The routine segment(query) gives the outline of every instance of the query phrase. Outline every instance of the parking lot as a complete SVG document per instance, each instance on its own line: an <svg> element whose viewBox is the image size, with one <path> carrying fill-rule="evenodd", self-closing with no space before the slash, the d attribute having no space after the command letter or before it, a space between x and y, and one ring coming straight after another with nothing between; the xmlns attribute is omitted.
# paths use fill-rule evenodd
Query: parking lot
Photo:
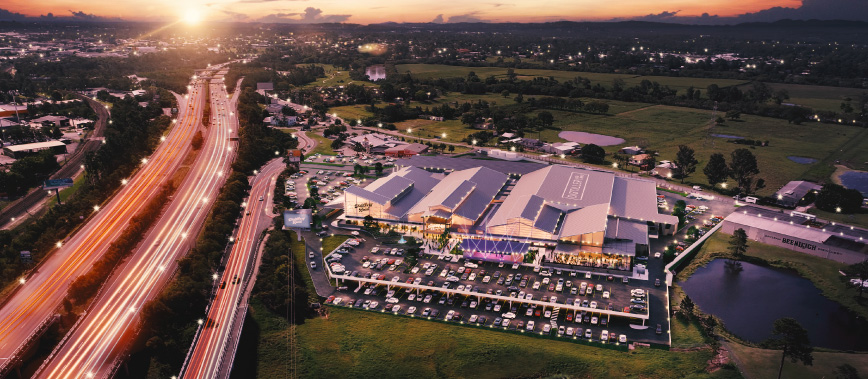
<svg viewBox="0 0 868 379"><path fill-rule="evenodd" d="M564 270L540 270L525 266L516 267L487 262L466 262L459 256L422 256L413 267L403 263L403 256L397 251L402 245L383 246L363 237L338 260L349 278L338 285L346 288L336 293L332 303L337 299L339 305L427 318L535 333L600 342L605 330L610 343L620 341L668 344L668 325L665 308L661 320L651 320L642 325L648 311L634 313L632 318L610 314L621 312L630 313L630 306L646 306L657 294L665 297L662 287L654 287L653 282L629 280L625 283L623 277ZM645 291L644 296L631 296L636 288ZM389 284L365 283L376 279L383 280ZM656 301L660 307L665 307L664 302ZM657 335L657 323L661 326Z"/></svg>

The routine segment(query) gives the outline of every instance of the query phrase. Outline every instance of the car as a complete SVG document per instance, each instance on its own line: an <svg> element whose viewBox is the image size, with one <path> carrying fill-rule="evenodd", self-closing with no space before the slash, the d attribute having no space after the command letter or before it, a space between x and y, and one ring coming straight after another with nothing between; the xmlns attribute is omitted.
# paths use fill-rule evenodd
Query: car
<svg viewBox="0 0 868 379"><path fill-rule="evenodd" d="M566 321L568 322L572 322L573 320L573 315L572 313L568 313L566 317Z"/></svg>
<svg viewBox="0 0 868 379"><path fill-rule="evenodd" d="M592 336L592 330L590 329L586 329L585 334L585 338L589 338L589 340Z"/></svg>
<svg viewBox="0 0 868 379"><path fill-rule="evenodd" d="M425 303L430 303L432 299L432 295L428 294L430 295L426 295L423 301Z"/></svg>
<svg viewBox="0 0 868 379"><path fill-rule="evenodd" d="M449 276L446 280L449 282L456 282L460 280L458 277L454 276Z"/></svg>
<svg viewBox="0 0 868 379"><path fill-rule="evenodd" d="M325 300L324 304L329 304L333 302L335 298L335 296L330 296Z"/></svg>
<svg viewBox="0 0 868 379"><path fill-rule="evenodd" d="M395 304L399 302L399 299L394 297L390 297L385 300L386 302L391 304Z"/></svg>
<svg viewBox="0 0 868 379"><path fill-rule="evenodd" d="M608 322L607 319L607 318L600 317L600 325L602 326L606 326Z"/></svg>
<svg viewBox="0 0 868 379"><path fill-rule="evenodd" d="M510 324L512 324L512 328L514 328L515 323L511 323L511 320L509 319L505 319L501 322L501 326L505 328L508 327L510 327Z"/></svg>
<svg viewBox="0 0 868 379"><path fill-rule="evenodd" d="M618 342L621 343L625 343L627 342L627 338L625 334L621 334L618 339Z"/></svg>
<svg viewBox="0 0 868 379"><path fill-rule="evenodd" d="M622 283L624 284L628 284L629 282L629 278L625 276L626 277L622 277Z"/></svg>
<svg viewBox="0 0 868 379"><path fill-rule="evenodd" d="M549 310L545 310L543 315L545 319L546 318L550 318L551 316L551 311Z"/></svg>
<svg viewBox="0 0 868 379"><path fill-rule="evenodd" d="M557 296L552 296L549 301L552 303L557 303L557 298L558 300Z"/></svg>
<svg viewBox="0 0 868 379"><path fill-rule="evenodd" d="M583 299L581 306L584 307L589 307L589 300L585 299L584 301Z"/></svg>
<svg viewBox="0 0 868 379"><path fill-rule="evenodd" d="M430 315L431 309L432 308L425 308L422 313L421 315L424 317L428 317Z"/></svg>
<svg viewBox="0 0 868 379"><path fill-rule="evenodd" d="M586 295L592 295L593 291L593 287L592 286L588 286L585 292Z"/></svg>
<svg viewBox="0 0 868 379"><path fill-rule="evenodd" d="M553 284L549 284L548 289L549 293L550 292L554 291L555 287L555 284L551 283Z"/></svg>
<svg viewBox="0 0 868 379"><path fill-rule="evenodd" d="M657 279L655 279L655 284L654 282L655 287L659 287L661 286L661 282L659 278Z"/></svg>
<svg viewBox="0 0 868 379"><path fill-rule="evenodd" d="M456 314L457 313L453 310L449 310L446 315L444 319L448 321L451 320L454 314Z"/></svg>
<svg viewBox="0 0 868 379"><path fill-rule="evenodd" d="M447 299L448 298L444 295L445 296L441 296L437 303L442 305L446 303Z"/></svg>
<svg viewBox="0 0 868 379"><path fill-rule="evenodd" d="M310 259L314 258L314 252L312 251L310 251L308 255Z"/></svg>
<svg viewBox="0 0 868 379"><path fill-rule="evenodd" d="M594 325L597 325L598 323L598 317L594 316L592 317L591 318L590 323Z"/></svg>
<svg viewBox="0 0 868 379"><path fill-rule="evenodd" d="M595 309L597 308L597 302L595 301L591 301L589 305L590 308Z"/></svg>
<svg viewBox="0 0 868 379"><path fill-rule="evenodd" d="M369 251L373 254L377 254L379 252L380 248L379 246L375 247L374 247Z"/></svg>
<svg viewBox="0 0 868 379"><path fill-rule="evenodd" d="M360 299L359 299L352 305L354 308L358 308L363 306L364 300Z"/></svg>
<svg viewBox="0 0 868 379"><path fill-rule="evenodd" d="M540 309L536 309L534 312L534 316L537 317L541 317L542 313L542 310Z"/></svg>
<svg viewBox="0 0 868 379"><path fill-rule="evenodd" d="M542 285L546 285L550 284L550 278L548 277L544 277L542 281Z"/></svg>
<svg viewBox="0 0 868 379"><path fill-rule="evenodd" d="M654 258L657 258L658 259L662 257L662 254L660 252L656 252L655 254L654 252Z"/></svg>
<svg viewBox="0 0 868 379"><path fill-rule="evenodd" d="M259 196L259 200L258 198L259 201L264 201L264 197L263 196Z"/></svg>
<svg viewBox="0 0 868 379"><path fill-rule="evenodd" d="M531 316L533 315L533 311L534 311L532 308L528 308L525 314L527 316Z"/></svg>
<svg viewBox="0 0 868 379"><path fill-rule="evenodd" d="M609 337L609 333L607 330L603 330L601 333L601 340L604 341L608 341Z"/></svg>
<svg viewBox="0 0 868 379"><path fill-rule="evenodd" d="M498 317L494 320L493 326L500 326L503 320L502 318Z"/></svg>
<svg viewBox="0 0 868 379"><path fill-rule="evenodd" d="M516 318L516 314L511 312L507 312L507 313L502 314L502 317L508 319L512 319Z"/></svg>
<svg viewBox="0 0 868 379"><path fill-rule="evenodd" d="M661 335L663 331L662 329L662 325L661 324L657 324L655 332L657 335Z"/></svg>
<svg viewBox="0 0 868 379"><path fill-rule="evenodd" d="M533 331L535 325L535 321L531 320L527 322L526 329L528 331Z"/></svg>
<svg viewBox="0 0 868 379"><path fill-rule="evenodd" d="M478 304L478 302L474 300L472 302L471 300L469 306L472 310L473 309L477 308Z"/></svg>
<svg viewBox="0 0 868 379"><path fill-rule="evenodd" d="M566 335L569 336L573 336L574 332L574 328L572 327L568 327L566 330ZM563 327L562 325L561 329Z"/></svg>
<svg viewBox="0 0 868 379"><path fill-rule="evenodd" d="M498 312L500 311L502 307L501 304L497 303L495 304L494 305L493 310L494 312Z"/></svg>
<svg viewBox="0 0 868 379"><path fill-rule="evenodd" d="M611 298L610 297L610 292L608 291L603 291L602 298L607 299Z"/></svg>
<svg viewBox="0 0 868 379"><path fill-rule="evenodd" d="M357 231L352 231L350 234L354 236L359 236L360 233Z"/></svg>
<svg viewBox="0 0 868 379"><path fill-rule="evenodd" d="M491 276L484 276L482 280L483 281L481 282L486 284L490 282L491 278Z"/></svg>
<svg viewBox="0 0 868 379"><path fill-rule="evenodd" d="M642 297L645 295L645 291L642 289L635 289L631 290L631 296L638 297Z"/></svg>
<svg viewBox="0 0 868 379"><path fill-rule="evenodd" d="M440 311L437 309L432 309L431 312L430 316L433 317L437 317L439 315Z"/></svg>
<svg viewBox="0 0 868 379"><path fill-rule="evenodd" d="M310 264L311 269L316 269L317 265L315 261L311 261Z"/></svg>
<svg viewBox="0 0 868 379"><path fill-rule="evenodd" d="M375 309L377 308L379 304L378 301L372 301L369 305L368 309Z"/></svg>
<svg viewBox="0 0 868 379"><path fill-rule="evenodd" d="M406 313L407 315L411 315L415 314L415 313L417 309L415 306L411 306L407 309Z"/></svg>
<svg viewBox="0 0 868 379"><path fill-rule="evenodd" d="M343 299L338 297L339 298L335 298L333 302L334 305L340 305L342 303Z"/></svg>
<svg viewBox="0 0 868 379"><path fill-rule="evenodd" d="M539 281L535 281L532 286L532 287L534 290L538 290L540 288L541 282Z"/></svg>
<svg viewBox="0 0 868 379"><path fill-rule="evenodd" d="M602 284L597 284L595 290L599 292L603 290L603 288Z"/></svg>
<svg viewBox="0 0 868 379"><path fill-rule="evenodd" d="M391 311L397 314L401 309L401 305L395 304L391 309Z"/></svg>
<svg viewBox="0 0 868 379"><path fill-rule="evenodd" d="M479 318L478 315L474 314L473 315L472 314L468 320L468 322L473 323L477 322L478 318Z"/></svg>
<svg viewBox="0 0 868 379"><path fill-rule="evenodd" d="M543 333L550 333L552 325L548 323L544 323L543 326Z"/></svg>
<svg viewBox="0 0 868 379"><path fill-rule="evenodd" d="M560 336L564 335L565 331L565 327L564 326L560 326L559 325L557 334Z"/></svg>

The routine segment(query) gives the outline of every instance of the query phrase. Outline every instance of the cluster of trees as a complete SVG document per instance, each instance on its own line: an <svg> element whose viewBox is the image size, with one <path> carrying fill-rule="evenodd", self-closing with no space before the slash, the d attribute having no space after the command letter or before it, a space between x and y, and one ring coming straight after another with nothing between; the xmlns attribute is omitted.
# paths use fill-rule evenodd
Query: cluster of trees
<svg viewBox="0 0 868 379"><path fill-rule="evenodd" d="M730 156L730 161L728 164L723 154L719 153L712 154L703 171L707 178L710 185L713 186L725 182L727 178L731 178L735 180L740 194L750 194L757 190L764 188L765 184L763 179L756 179L756 175L760 173L757 163L756 157L747 149L735 149Z"/></svg>
<svg viewBox="0 0 868 379"><path fill-rule="evenodd" d="M253 293L269 310L279 315L288 315L292 309L295 313L295 320L303 319L310 310L307 306L308 302L308 296L300 270L306 268L302 265L300 269L293 258L295 254L305 255L304 244L292 245L296 239L295 232L287 231L278 228L268 233L270 234L263 250L262 260ZM274 222L282 225L282 216ZM294 251L301 248L301 251Z"/></svg>
<svg viewBox="0 0 868 379"><path fill-rule="evenodd" d="M835 212L849 214L860 212L864 198L861 192L855 189L849 189L837 184L831 183L827 183L822 188L816 197L815 204L819 209L829 212Z"/></svg>
<svg viewBox="0 0 868 379"><path fill-rule="evenodd" d="M282 94L288 93L293 86L299 86L313 82L320 78L327 77L322 65L301 65L289 64L278 58L265 55L259 59L245 63L234 63L229 66L230 70L225 76L225 81L228 91L233 92L238 79L242 77L246 78L241 87L256 89L256 83L271 82L274 86L274 91ZM269 66L264 69L264 65Z"/></svg>
<svg viewBox="0 0 868 379"><path fill-rule="evenodd" d="M139 346L141 353L151 357L151 370L159 372L162 377L179 370L196 329L195 320L205 308L213 282L211 276L218 268L236 220L242 213L241 203L248 193L250 187L247 178L257 168L286 151L297 146L297 140L278 130L270 129L262 123L261 111L258 105L265 100L249 87L245 87L239 98L238 111L240 125L238 154L232 166L233 170L222 188L195 244L189 253L178 262L178 276L158 297L143 308Z"/></svg>
<svg viewBox="0 0 868 379"><path fill-rule="evenodd" d="M31 103L27 105L27 116L35 118L46 115L64 115L73 118L79 118L96 119L96 112L85 102L81 100L60 103L59 101L66 100L79 99L71 94L62 95L60 91L54 91L50 98L55 102L43 102L40 104L33 104Z"/></svg>
<svg viewBox="0 0 868 379"><path fill-rule="evenodd" d="M43 151L37 154L16 160L8 171L0 171L0 194L5 194L10 197L16 197L25 194L31 188L39 185L60 167L54 155L49 151Z"/></svg>

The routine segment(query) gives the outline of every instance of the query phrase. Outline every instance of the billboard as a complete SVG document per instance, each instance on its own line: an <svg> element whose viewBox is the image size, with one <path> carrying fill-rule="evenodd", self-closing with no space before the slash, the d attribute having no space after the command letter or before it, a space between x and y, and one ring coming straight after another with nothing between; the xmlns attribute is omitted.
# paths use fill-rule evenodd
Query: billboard
<svg viewBox="0 0 868 379"><path fill-rule="evenodd" d="M73 186L73 179L69 178L61 178L57 179L49 179L44 182L44 189L47 190L61 188L69 187Z"/></svg>
<svg viewBox="0 0 868 379"><path fill-rule="evenodd" d="M311 224L312 214L310 209L300 209L296 210L290 210L284 211L283 218L284 216L284 229L294 228L305 229L310 229Z"/></svg>

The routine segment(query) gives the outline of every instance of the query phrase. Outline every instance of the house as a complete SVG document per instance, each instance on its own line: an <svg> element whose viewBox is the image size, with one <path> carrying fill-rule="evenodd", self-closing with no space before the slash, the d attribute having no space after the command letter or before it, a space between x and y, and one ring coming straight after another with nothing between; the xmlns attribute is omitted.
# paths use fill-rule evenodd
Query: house
<svg viewBox="0 0 868 379"><path fill-rule="evenodd" d="M432 121L437 121L441 122L445 120L444 117L440 116L431 116L429 119Z"/></svg>
<svg viewBox="0 0 868 379"><path fill-rule="evenodd" d="M656 167L651 170L651 174L658 176L662 178L671 178L679 173L676 173L677 167L674 163L670 161L665 160L658 163Z"/></svg>
<svg viewBox="0 0 868 379"><path fill-rule="evenodd" d="M511 139L515 137L515 134L513 133L504 133L499 137L502 139Z"/></svg>
<svg viewBox="0 0 868 379"><path fill-rule="evenodd" d="M407 157L424 153L428 151L428 146L422 144L414 143L410 143L412 144L401 145L386 149L385 151L385 155L391 157Z"/></svg>
<svg viewBox="0 0 868 379"><path fill-rule="evenodd" d="M263 122L269 125L274 126L281 126L285 127L290 126L294 126L298 124L298 116L286 116L281 113L278 113L264 119Z"/></svg>
<svg viewBox="0 0 868 379"><path fill-rule="evenodd" d="M48 115L45 116L41 117L31 120L31 125L37 125L41 126L46 125L53 125L59 127L63 127L71 125L70 124L69 118L64 116Z"/></svg>
<svg viewBox="0 0 868 379"><path fill-rule="evenodd" d="M562 143L553 143L551 144L547 143L542 146L541 151L552 154L562 155L571 155L580 149L581 145L576 142L566 142Z"/></svg>
<svg viewBox="0 0 868 379"><path fill-rule="evenodd" d="M639 167L644 170L649 169L651 168L649 167L643 167L645 166L644 161L650 157L652 157L648 154L637 154L632 156L629 160L628 164L631 165Z"/></svg>
<svg viewBox="0 0 868 379"><path fill-rule="evenodd" d="M775 193L776 202L780 205L786 207L794 207L798 205L799 201L812 191L819 191L822 187L815 183L804 181L790 181Z"/></svg>
<svg viewBox="0 0 868 379"><path fill-rule="evenodd" d="M623 148L619 150L619 153L630 155L635 155L643 153L643 149L638 146L629 146Z"/></svg>
<svg viewBox="0 0 868 379"><path fill-rule="evenodd" d="M543 142L540 141L536 139L525 138L521 138L518 142L518 144L528 149L539 149L543 146Z"/></svg>

